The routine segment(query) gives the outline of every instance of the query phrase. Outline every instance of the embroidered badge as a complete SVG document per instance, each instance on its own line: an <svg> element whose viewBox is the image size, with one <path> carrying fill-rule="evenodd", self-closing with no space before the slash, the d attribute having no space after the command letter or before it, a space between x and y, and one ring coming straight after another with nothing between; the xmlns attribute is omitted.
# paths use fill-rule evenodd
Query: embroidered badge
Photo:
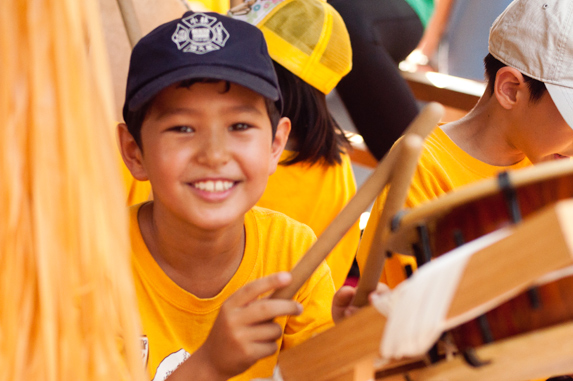
<svg viewBox="0 0 573 381"><path fill-rule="evenodd" d="M213 51L218 50L224 46L229 37L229 34L220 21L215 24L217 20L215 17L209 16L202 13L196 13L191 16L182 19L183 24L178 23L177 28L172 37L173 42L175 42L179 50L185 52L189 52L197 54L204 54Z"/></svg>

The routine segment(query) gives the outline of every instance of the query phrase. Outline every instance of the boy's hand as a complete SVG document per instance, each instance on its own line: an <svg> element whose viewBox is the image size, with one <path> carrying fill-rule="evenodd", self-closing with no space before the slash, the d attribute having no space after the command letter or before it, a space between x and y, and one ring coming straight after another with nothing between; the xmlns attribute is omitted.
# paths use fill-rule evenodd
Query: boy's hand
<svg viewBox="0 0 573 381"><path fill-rule="evenodd" d="M241 288L225 301L212 328L206 341L197 352L222 379L230 378L245 371L257 361L274 353L278 350L276 340L282 336L283 332L281 326L272 320L278 316L297 315L303 311L300 304L292 300L284 300L263 298L259 296L284 287L291 283L292 277L290 273L282 272L253 281Z"/></svg>
<svg viewBox="0 0 573 381"><path fill-rule="evenodd" d="M349 286L343 286L338 290L334 296L332 306L332 317L334 322L338 324L341 320L354 314L359 308L351 304L356 292L356 288ZM373 300L373 299L390 291L389 287L385 284L379 282L376 290L369 294L369 299L371 305Z"/></svg>
<svg viewBox="0 0 573 381"><path fill-rule="evenodd" d="M335 294L333 298L332 307L331 311L333 320L336 324L346 317L351 316L359 308L351 305L353 299L356 292L355 288L351 286L342 286Z"/></svg>

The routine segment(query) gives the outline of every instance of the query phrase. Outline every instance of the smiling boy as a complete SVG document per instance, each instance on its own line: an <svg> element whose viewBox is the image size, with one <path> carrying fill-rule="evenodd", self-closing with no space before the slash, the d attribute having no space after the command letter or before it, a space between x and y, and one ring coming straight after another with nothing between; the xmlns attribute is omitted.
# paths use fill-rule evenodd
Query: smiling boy
<svg viewBox="0 0 573 381"><path fill-rule="evenodd" d="M290 271L316 238L309 228L279 213L253 207L264 191L268 177L275 170L290 130L290 120L280 117L281 102L280 91L262 33L251 25L216 14L187 12L182 18L162 25L143 38L135 47L131 58L124 111L125 124L119 124L119 140L124 161L136 180L150 180L154 200L130 208L134 277L142 320L148 368L153 380L195 379L224 380L239 374L237 380L271 376L276 360L278 348L285 349L332 325L331 308L334 292L330 271L324 263L291 300L270 300L260 296L288 284Z"/></svg>

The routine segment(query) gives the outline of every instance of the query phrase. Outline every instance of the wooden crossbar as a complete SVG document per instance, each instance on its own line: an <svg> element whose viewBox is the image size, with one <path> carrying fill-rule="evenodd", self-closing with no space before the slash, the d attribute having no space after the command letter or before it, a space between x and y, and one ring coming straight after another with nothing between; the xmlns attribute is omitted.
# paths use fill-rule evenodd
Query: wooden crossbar
<svg viewBox="0 0 573 381"><path fill-rule="evenodd" d="M467 112L473 108L485 90L485 84L481 82L434 72L401 72L402 76L407 82L413 92L416 99L422 101L436 101L446 106Z"/></svg>

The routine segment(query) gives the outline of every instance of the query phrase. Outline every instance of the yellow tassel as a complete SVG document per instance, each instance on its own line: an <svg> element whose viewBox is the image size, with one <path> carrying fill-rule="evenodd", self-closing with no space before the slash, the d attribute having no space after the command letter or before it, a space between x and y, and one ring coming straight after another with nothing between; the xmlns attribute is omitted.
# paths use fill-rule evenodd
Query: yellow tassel
<svg viewBox="0 0 573 381"><path fill-rule="evenodd" d="M130 269L128 236L124 192L119 174L112 130L112 94L101 29L98 2L93 0L11 0L0 2L0 164L0 370L0 380L92 381L99 380L144 380L144 374L139 345L139 323Z"/></svg>

